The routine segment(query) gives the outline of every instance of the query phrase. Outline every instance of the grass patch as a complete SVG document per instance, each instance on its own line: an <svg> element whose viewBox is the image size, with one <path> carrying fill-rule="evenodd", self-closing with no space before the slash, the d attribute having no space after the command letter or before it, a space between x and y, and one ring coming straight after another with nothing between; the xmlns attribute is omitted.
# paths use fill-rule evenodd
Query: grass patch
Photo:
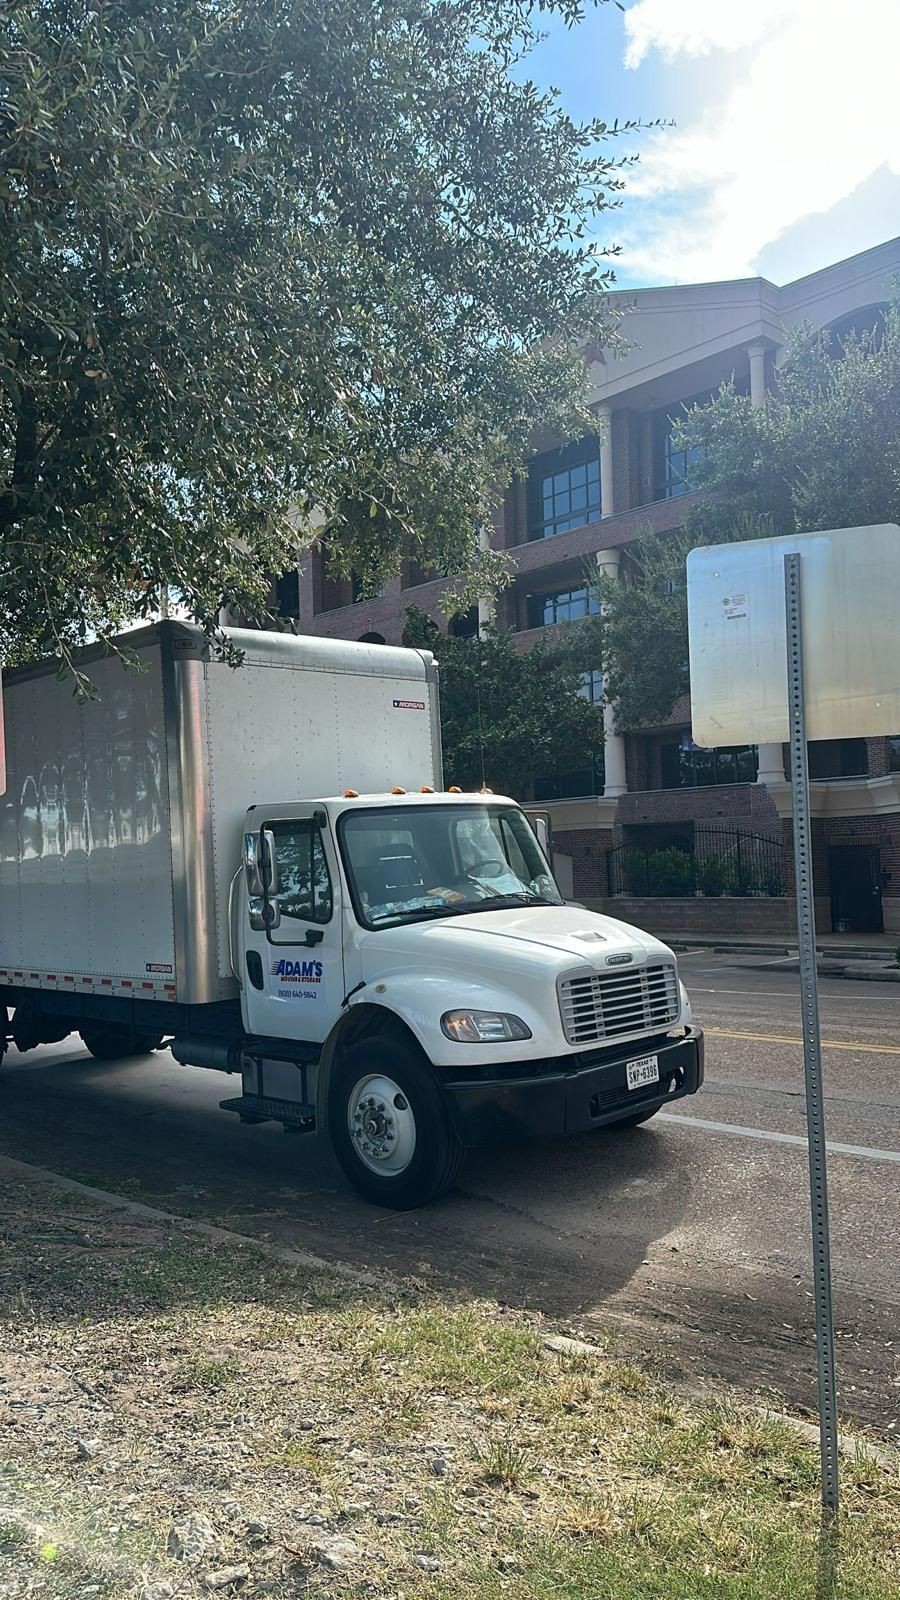
<svg viewBox="0 0 900 1600"><path fill-rule="evenodd" d="M42 1526L39 1541L10 1520L0 1521L0 1591L74 1600L84 1590L125 1600L149 1581L168 1581L184 1600L200 1597L204 1569L248 1568L235 1592L261 1600L309 1595L404 1595L410 1600L820 1600L893 1600L900 1559L900 1481L864 1451L843 1464L843 1513L833 1581L818 1543L817 1457L786 1424L725 1404L693 1405L641 1367L546 1350L538 1323L486 1303L450 1304L418 1291L380 1300L371 1288L275 1262L253 1247L223 1247L171 1225L135 1218L36 1185L0 1186L8 1248L0 1260L0 1374L8 1401L2 1500ZM211 1547L193 1566L165 1554L174 1517L203 1517Z"/></svg>
<svg viewBox="0 0 900 1600"><path fill-rule="evenodd" d="M528 1451L521 1443L510 1437L494 1440L476 1453L481 1475L486 1483L500 1486L505 1489L521 1489L533 1475L535 1469Z"/></svg>

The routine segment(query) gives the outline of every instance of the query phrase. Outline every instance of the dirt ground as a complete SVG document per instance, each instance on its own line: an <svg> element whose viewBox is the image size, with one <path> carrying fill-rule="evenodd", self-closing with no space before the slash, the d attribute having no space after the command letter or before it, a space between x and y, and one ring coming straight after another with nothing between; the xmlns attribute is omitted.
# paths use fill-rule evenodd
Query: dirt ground
<svg viewBox="0 0 900 1600"><path fill-rule="evenodd" d="M823 1597L888 1600L900 1562L900 1480L864 1449L844 1463L844 1518L837 1555L818 1543L817 1456L786 1423L742 1411L725 1398L703 1406L663 1385L650 1369L594 1354L549 1348L547 1319L434 1290L411 1278L399 1288L287 1263L253 1245L200 1238L183 1224L112 1209L84 1190L0 1176L2 1351L0 1358L0 1594L7 1600L166 1600L219 1593L274 1600L305 1594L420 1600L557 1600L683 1600Z"/></svg>

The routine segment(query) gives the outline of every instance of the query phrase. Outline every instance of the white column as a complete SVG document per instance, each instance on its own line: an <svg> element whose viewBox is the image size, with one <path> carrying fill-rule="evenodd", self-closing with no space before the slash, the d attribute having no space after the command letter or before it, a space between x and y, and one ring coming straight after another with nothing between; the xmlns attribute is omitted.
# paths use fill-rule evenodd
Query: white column
<svg viewBox="0 0 900 1600"><path fill-rule="evenodd" d="M783 784L785 780L783 753L783 746L779 743L763 743L758 746L758 782L764 784Z"/></svg>
<svg viewBox="0 0 900 1600"><path fill-rule="evenodd" d="M627 785L624 737L616 729L614 708L604 695L603 713L604 731L604 768L605 774L604 797L617 797L627 793ZM609 577L618 577L620 552L617 548L596 553L597 570ZM601 462L601 492L603 467Z"/></svg>
<svg viewBox="0 0 900 1600"><path fill-rule="evenodd" d="M600 471L601 517L606 518L615 514L612 443L612 409L609 404L599 406L596 413L600 426L599 434L600 446Z"/></svg>
<svg viewBox="0 0 900 1600"><path fill-rule="evenodd" d="M486 627L494 622L496 609L496 605L494 596L479 597L478 604L478 630L480 635ZM478 534L479 544L482 550L491 550L491 538L488 526L483 523L479 525Z"/></svg>
<svg viewBox="0 0 900 1600"><path fill-rule="evenodd" d="M748 347L748 352L750 371L750 391L751 405L758 410L766 405L766 383L765 376L766 346L762 343L754 343Z"/></svg>

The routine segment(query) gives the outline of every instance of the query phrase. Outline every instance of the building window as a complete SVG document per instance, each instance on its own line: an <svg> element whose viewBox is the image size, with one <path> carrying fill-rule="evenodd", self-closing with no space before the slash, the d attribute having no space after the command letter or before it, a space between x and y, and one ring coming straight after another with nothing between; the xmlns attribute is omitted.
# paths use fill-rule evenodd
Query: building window
<svg viewBox="0 0 900 1600"><path fill-rule="evenodd" d="M888 739L888 770L891 772L900 772L900 735L893 736Z"/></svg>
<svg viewBox="0 0 900 1600"><path fill-rule="evenodd" d="M536 777L534 781L534 800L539 803L567 799L574 799L602 795L604 788L604 764L601 752L588 767L565 773Z"/></svg>
<svg viewBox="0 0 900 1600"><path fill-rule="evenodd" d="M809 775L812 780L825 780L868 775L868 755L866 741L863 737L831 740L810 741L808 745Z"/></svg>
<svg viewBox="0 0 900 1600"><path fill-rule="evenodd" d="M601 514L600 469L598 440L592 436L566 449L544 453L532 462L529 472L528 505L529 539L552 537L598 520Z"/></svg>
<svg viewBox="0 0 900 1600"><path fill-rule="evenodd" d="M758 773L757 750L755 746L726 747L703 749L695 745L687 733L679 739L665 742L660 747L661 788L668 789L755 783Z"/></svg>
<svg viewBox="0 0 900 1600"><path fill-rule="evenodd" d="M299 621L300 611L299 582L299 573L297 569L293 568L284 573L276 582L276 611L278 616Z"/></svg>
<svg viewBox="0 0 900 1600"><path fill-rule="evenodd" d="M528 627L547 626L599 614L599 603L591 590L585 585L576 588L541 595L528 596Z"/></svg>
<svg viewBox="0 0 900 1600"><path fill-rule="evenodd" d="M676 449L673 436L676 428L684 419L684 407L680 407L677 411L656 413L653 422L654 485L654 500L673 498L689 491L693 487L688 480L690 471L703 457L702 446L693 446L688 449Z"/></svg>
<svg viewBox="0 0 900 1600"><path fill-rule="evenodd" d="M467 612L454 615L448 625L448 632L451 637L462 639L467 639L477 637L479 632L479 623L478 610L477 605L471 607Z"/></svg>
<svg viewBox="0 0 900 1600"><path fill-rule="evenodd" d="M373 600L383 598L385 594L385 586L383 585L374 590L366 591L365 579L354 569L351 573L351 603L356 604L362 603L366 600Z"/></svg>
<svg viewBox="0 0 900 1600"><path fill-rule="evenodd" d="M593 669L579 674L580 686L577 692L580 697L584 698L593 704L603 704L603 675L601 669Z"/></svg>

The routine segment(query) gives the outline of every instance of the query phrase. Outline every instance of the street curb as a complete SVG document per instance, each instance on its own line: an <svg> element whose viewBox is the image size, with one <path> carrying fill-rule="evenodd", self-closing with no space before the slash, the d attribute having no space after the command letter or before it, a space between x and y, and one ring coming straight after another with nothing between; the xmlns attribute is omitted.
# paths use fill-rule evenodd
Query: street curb
<svg viewBox="0 0 900 1600"><path fill-rule="evenodd" d="M781 955L798 959L799 953L797 942L749 942L682 937L675 938L661 934L657 935L676 952L683 952L687 950L708 951L712 953L731 953L752 956ZM817 959L833 960L856 963L885 962L889 955L887 948L863 947L850 954L847 949L827 944L817 944Z"/></svg>
<svg viewBox="0 0 900 1600"><path fill-rule="evenodd" d="M866 970L863 963L846 966L837 974L832 974L842 978L869 982L900 983L900 967L877 968L873 970Z"/></svg>
<svg viewBox="0 0 900 1600"><path fill-rule="evenodd" d="M173 1224L210 1239L214 1242L250 1247L276 1260L305 1269L324 1272L367 1287L400 1291L402 1282L384 1275L374 1275L340 1262L332 1262L313 1254L246 1235L178 1213L172 1213L78 1181L44 1168L0 1154L0 1172L35 1182L45 1182L66 1191L87 1196L115 1210L122 1211L148 1220Z"/></svg>

